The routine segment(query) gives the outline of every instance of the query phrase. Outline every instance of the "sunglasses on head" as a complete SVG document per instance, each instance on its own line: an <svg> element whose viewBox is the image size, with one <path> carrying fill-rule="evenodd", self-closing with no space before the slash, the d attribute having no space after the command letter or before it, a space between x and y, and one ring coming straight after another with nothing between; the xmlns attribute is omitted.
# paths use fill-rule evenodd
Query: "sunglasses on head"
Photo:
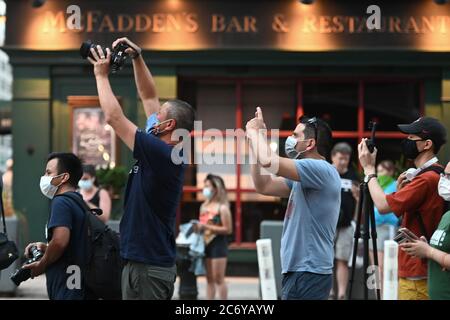
<svg viewBox="0 0 450 320"><path fill-rule="evenodd" d="M299 122L303 124L312 126L314 128L315 138L317 141L318 135L318 121L317 117L314 117L310 118L306 116L302 116L301 118L300 116Z"/></svg>

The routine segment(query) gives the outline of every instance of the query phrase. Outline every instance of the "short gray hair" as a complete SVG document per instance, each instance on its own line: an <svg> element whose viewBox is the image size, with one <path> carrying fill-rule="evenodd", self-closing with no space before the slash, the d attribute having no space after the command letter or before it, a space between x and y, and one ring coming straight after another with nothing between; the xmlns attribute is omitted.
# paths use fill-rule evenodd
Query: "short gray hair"
<svg viewBox="0 0 450 320"><path fill-rule="evenodd" d="M176 99L166 101L171 105L168 109L167 116L168 119L175 119L176 123L176 129L182 128L188 130L189 132L193 130L195 118L195 111L190 104L184 101Z"/></svg>
<svg viewBox="0 0 450 320"><path fill-rule="evenodd" d="M352 152L352 147L346 142L339 142L341 143L337 143L333 148L331 153L332 155L333 156L338 153L351 156Z"/></svg>

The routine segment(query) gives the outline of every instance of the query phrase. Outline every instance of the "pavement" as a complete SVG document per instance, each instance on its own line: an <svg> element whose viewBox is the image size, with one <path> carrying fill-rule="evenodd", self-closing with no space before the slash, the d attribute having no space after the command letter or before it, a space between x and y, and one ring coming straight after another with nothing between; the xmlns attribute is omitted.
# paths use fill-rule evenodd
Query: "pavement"
<svg viewBox="0 0 450 320"><path fill-rule="evenodd" d="M259 279L255 277L227 277L226 281L228 285L228 299L233 300L259 300ZM14 295L12 296L8 293L0 293L0 300L48 300L46 289L46 283L45 276L43 275L34 279L30 279L22 283L17 289ZM198 297L199 300L206 300L206 277L197 277ZM179 277L175 284L175 291L173 299L178 300L179 298L178 290L179 284Z"/></svg>

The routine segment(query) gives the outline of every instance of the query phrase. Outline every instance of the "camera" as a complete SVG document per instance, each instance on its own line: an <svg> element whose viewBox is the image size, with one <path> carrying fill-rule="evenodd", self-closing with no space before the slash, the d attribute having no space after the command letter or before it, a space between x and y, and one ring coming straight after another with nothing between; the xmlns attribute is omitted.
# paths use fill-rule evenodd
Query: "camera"
<svg viewBox="0 0 450 320"><path fill-rule="evenodd" d="M126 44L121 42L112 50L110 63L111 67L111 72L114 73L122 69L125 62L129 55L124 51L130 47ZM98 44L95 44L89 40L81 44L80 50L80 54L82 58L87 59L87 57L94 58L90 50L92 47L95 51ZM104 51L106 55L106 48L102 47L103 53Z"/></svg>
<svg viewBox="0 0 450 320"><path fill-rule="evenodd" d="M18 286L24 281L28 280L31 276L31 270L29 269L23 269L23 266L26 265L39 261L43 256L44 255L42 251L38 249L38 247L34 245L29 249L29 253L31 256L23 265L22 267L18 269L11 275L10 279Z"/></svg>
<svg viewBox="0 0 450 320"><path fill-rule="evenodd" d="M375 139L376 129L377 123L375 122L370 122L369 125L369 130L371 130L371 138L366 141L366 144L371 154L372 152L373 154L375 147Z"/></svg>

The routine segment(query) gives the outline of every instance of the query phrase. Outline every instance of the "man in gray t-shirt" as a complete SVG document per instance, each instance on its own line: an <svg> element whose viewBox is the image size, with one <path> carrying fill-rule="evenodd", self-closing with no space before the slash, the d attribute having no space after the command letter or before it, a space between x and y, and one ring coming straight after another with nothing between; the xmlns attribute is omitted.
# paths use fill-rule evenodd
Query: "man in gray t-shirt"
<svg viewBox="0 0 450 320"><path fill-rule="evenodd" d="M339 175L334 167L324 160L308 159L294 160L301 181L293 181L286 178L286 183L291 190L288 205L285 216L281 246L281 255L282 273L295 272L307 272L319 274L332 274L334 255L334 241L340 206L340 195L341 183Z"/></svg>
<svg viewBox="0 0 450 320"><path fill-rule="evenodd" d="M285 152L289 158L280 157L269 149L265 132L265 126L261 109L257 108L254 118L247 123L247 136L250 142L252 154L256 157L257 163L251 165L252 177L255 185L256 191L262 194L281 197L289 197L284 223L281 246L281 260L283 277L282 284L282 299L327 299L332 286L332 274L334 255L334 240L339 213L341 197L341 182L337 170L324 159L329 152L332 141L331 130L325 122L319 119L302 117L291 136L286 139ZM266 168L272 175L261 171L262 167Z"/></svg>

